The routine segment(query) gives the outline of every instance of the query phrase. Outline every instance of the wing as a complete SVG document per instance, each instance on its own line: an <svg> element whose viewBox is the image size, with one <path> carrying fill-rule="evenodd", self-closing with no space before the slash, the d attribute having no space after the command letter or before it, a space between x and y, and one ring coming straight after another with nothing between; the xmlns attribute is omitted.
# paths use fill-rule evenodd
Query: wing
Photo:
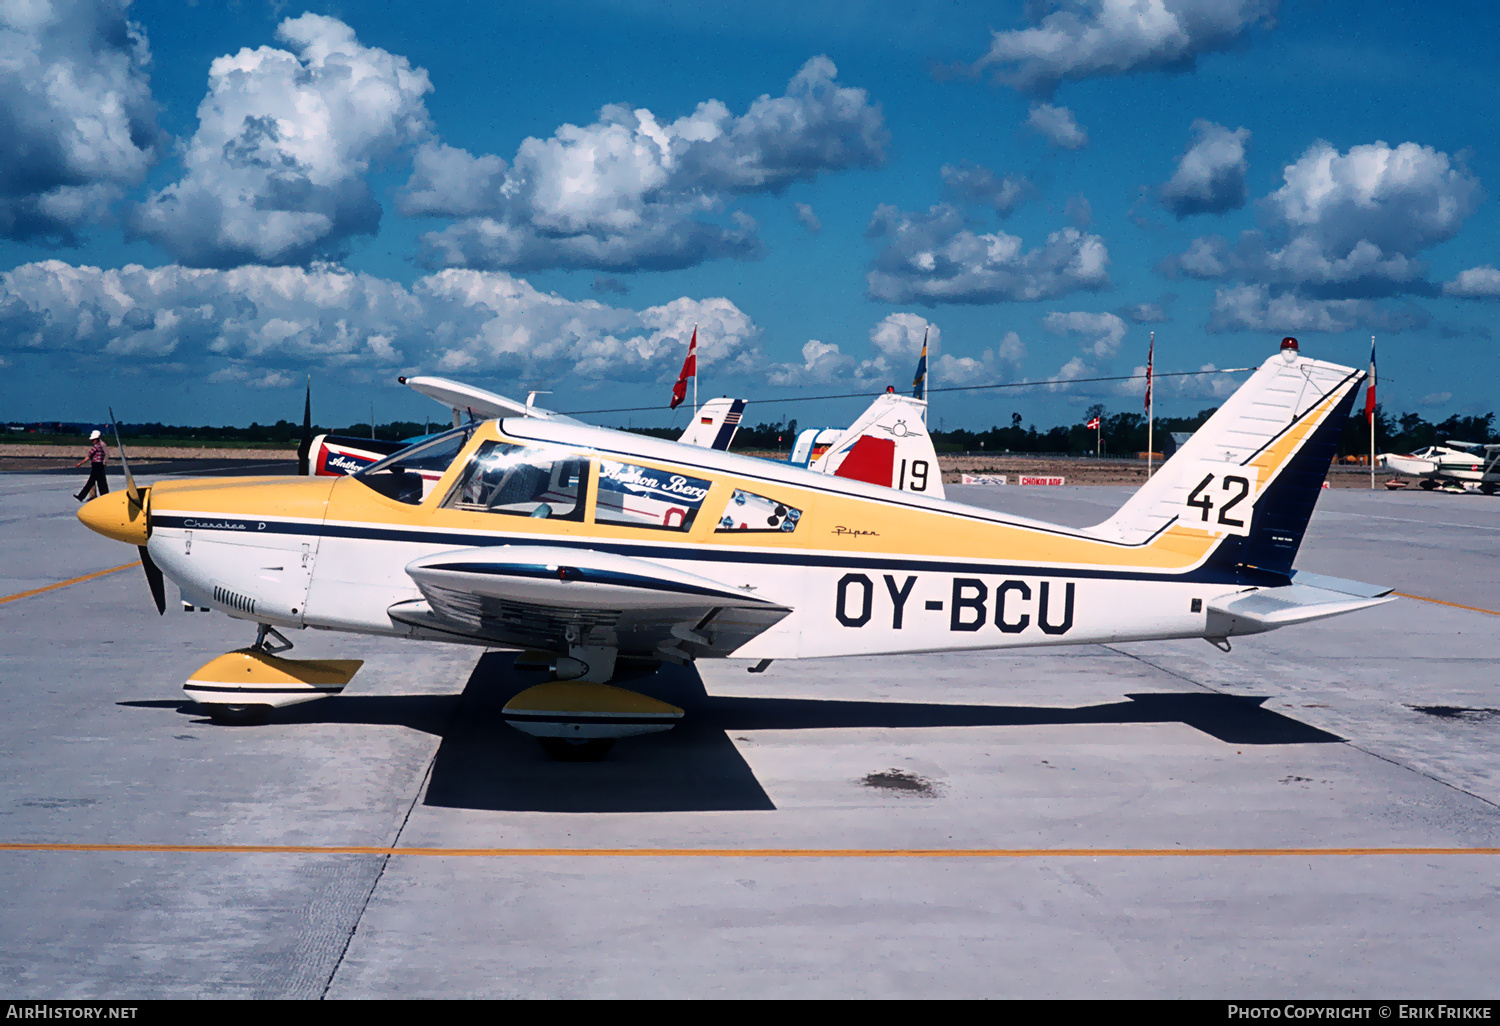
<svg viewBox="0 0 1500 1026"><path fill-rule="evenodd" d="M519 416L527 416L570 423L579 423L572 418L460 382L433 376L399 377L400 382L460 414L471 414L480 420Z"/></svg>
<svg viewBox="0 0 1500 1026"><path fill-rule="evenodd" d="M666 566L626 556L587 549L512 545L500 547L460 549L419 558L405 567L425 598L394 604L388 611L397 622L498 644L566 651L570 642L616 647L622 654L681 660L706 656L726 656L791 613L791 609L744 589L734 588Z"/></svg>

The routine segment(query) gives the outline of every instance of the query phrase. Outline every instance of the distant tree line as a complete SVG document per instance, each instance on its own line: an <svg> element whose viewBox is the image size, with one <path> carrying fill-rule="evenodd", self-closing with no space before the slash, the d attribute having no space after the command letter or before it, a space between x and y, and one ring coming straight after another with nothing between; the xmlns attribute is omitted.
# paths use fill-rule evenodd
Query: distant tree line
<svg viewBox="0 0 1500 1026"><path fill-rule="evenodd" d="M1433 425L1418 414L1408 412L1393 418L1382 405L1377 404L1374 411L1376 452L1409 453L1435 444L1440 445L1452 440L1481 443L1492 442L1495 431L1493 412L1472 416L1453 415ZM1362 405L1357 404L1340 440L1340 455L1368 454L1370 446L1369 422L1365 417Z"/></svg>
<svg viewBox="0 0 1500 1026"><path fill-rule="evenodd" d="M963 428L931 432L937 452L1093 454L1097 433L1084 425L1095 416L1101 417L1100 439L1104 455L1134 455L1147 449L1147 424L1144 414L1129 412L1105 414L1102 403L1089 407L1078 423L1039 430L1033 425L1023 426L1021 413L1012 413L1009 426L993 426L983 432ZM1485 443L1495 439L1495 414L1454 415L1434 424L1411 411L1394 417L1381 405L1375 406L1376 452L1409 452L1451 440ZM156 423L120 424L120 432L127 443L184 441L253 443L276 447L295 447L301 438L301 423L282 420L265 426L253 421L248 427L175 426ZM735 450L789 451L797 439L797 419L741 426L733 446ZM1339 456L1369 452L1369 427L1361 406L1356 406L1340 438ZM1157 417L1154 427L1156 451L1162 451L1167 433L1195 431L1217 411L1216 406L1185 417ZM384 440L402 440L445 429L446 422L397 421L375 426L374 437ZM34 422L20 426L30 433L51 436L85 435L92 425L57 422ZM371 430L367 422L332 428L314 425L313 432L370 438ZM680 436L682 428L629 428L634 433L672 440Z"/></svg>

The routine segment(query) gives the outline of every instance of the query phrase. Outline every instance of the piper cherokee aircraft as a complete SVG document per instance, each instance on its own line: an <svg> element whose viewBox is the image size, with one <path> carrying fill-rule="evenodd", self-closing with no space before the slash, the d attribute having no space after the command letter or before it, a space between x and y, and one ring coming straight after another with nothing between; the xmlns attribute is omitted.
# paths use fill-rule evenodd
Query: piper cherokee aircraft
<svg viewBox="0 0 1500 1026"><path fill-rule="evenodd" d="M359 668L358 661L286 659L284 630L310 628L519 650L554 678L515 695L503 710L508 721L562 758L597 758L615 738L669 729L684 713L676 707L611 683L620 667L725 658L762 668L771 660L1203 637L1226 651L1231 639L1389 602L1389 589L1297 571L1292 565L1363 372L1301 357L1290 338L1117 514L1093 528L1070 528L738 455L553 419L517 415L462 425L346 477L177 479L139 488L127 471L127 487L83 505L78 517L100 534L138 547L159 612L165 609L164 576L178 584L185 606L213 609L256 626L255 644L209 661L185 685L188 695L224 720L339 693Z"/></svg>
<svg viewBox="0 0 1500 1026"><path fill-rule="evenodd" d="M423 376L397 379L402 383L450 408L454 427L460 426L465 418L480 419L510 416L530 416L570 423L580 423L572 418L533 405L534 392L524 404L482 389L443 378ZM408 443L322 434L311 441L311 473L324 476L344 476L355 472L407 447ZM682 443L727 451L740 426L746 404L745 400L723 397L704 402L678 440Z"/></svg>
<svg viewBox="0 0 1500 1026"><path fill-rule="evenodd" d="M1382 467L1401 473L1420 477L1419 486L1428 491L1441 486L1461 491L1465 483L1475 483L1483 494L1492 495L1500 488L1500 444L1487 444L1448 440L1443 446L1434 445L1410 454L1381 453L1378 458Z"/></svg>

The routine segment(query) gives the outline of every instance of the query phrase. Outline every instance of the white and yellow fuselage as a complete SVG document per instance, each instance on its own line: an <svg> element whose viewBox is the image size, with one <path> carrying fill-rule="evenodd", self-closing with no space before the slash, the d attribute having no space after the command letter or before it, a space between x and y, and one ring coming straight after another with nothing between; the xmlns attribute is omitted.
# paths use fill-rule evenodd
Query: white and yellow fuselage
<svg viewBox="0 0 1500 1026"><path fill-rule="evenodd" d="M1260 419L1254 422L1227 402L1220 431L1200 431L1202 452L1180 454L1115 519L1095 529L1066 528L754 459L582 425L513 418L478 424L442 475L426 482L419 503L389 498L359 478L273 478L159 482L149 490L149 530L130 525L111 535L144 544L152 561L181 588L184 604L282 628L310 628L497 645L506 637L433 627L434 619L399 612L422 605L421 571L444 553L471 554L548 553L549 573L576 553L579 566L612 573L622 565L652 568L681 591L733 595L777 612L727 649L685 627L674 628L690 657L727 656L752 660L945 651L1227 635L1253 632L1372 604L1365 593L1292 586L1288 546L1293 554L1316 494L1289 521L1268 508L1319 487L1328 456L1308 486L1307 453L1338 431L1360 375L1331 365L1303 361L1283 368L1270 362L1244 390ZM453 499L471 460L497 444L548 450L585 467L575 519L503 515ZM604 481L623 464L657 481L695 481L696 516L686 528L668 512L665 524L628 523L605 511ZM621 656L663 654L631 650L631 636L606 632L607 639L574 643L616 646ZM764 513L769 501L773 529L743 530L743 509ZM538 608L524 589L548 584L515 578L519 608ZM1266 414L1270 396L1287 407L1279 424ZM536 641L517 637L514 647L536 647Z"/></svg>

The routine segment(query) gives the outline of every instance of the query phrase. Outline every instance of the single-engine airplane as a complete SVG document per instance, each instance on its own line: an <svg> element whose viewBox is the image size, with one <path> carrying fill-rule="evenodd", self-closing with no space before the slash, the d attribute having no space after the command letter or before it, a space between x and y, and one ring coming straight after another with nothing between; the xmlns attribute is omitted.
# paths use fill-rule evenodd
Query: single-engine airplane
<svg viewBox="0 0 1500 1026"><path fill-rule="evenodd" d="M400 377L398 381L451 409L454 428L458 427L466 420L487 419L511 416L529 416L569 423L582 423L570 417L534 405L535 392L524 404L474 386L439 377ZM321 433L311 440L311 474L323 476L346 476L408 447L413 441L397 442ZM682 443L727 451L741 424L746 401L725 396L703 402L678 440Z"/></svg>
<svg viewBox="0 0 1500 1026"><path fill-rule="evenodd" d="M78 515L92 530L139 548L158 609L165 610L163 575L179 585L185 607L214 609L257 626L255 644L206 663L185 685L188 695L223 720L339 693L360 666L356 661L289 659L282 630L311 628L515 649L554 678L512 697L503 714L560 758L596 758L615 738L671 728L683 710L611 683L622 667L723 658L762 668L771 660L1202 637L1227 651L1230 639L1390 602L1389 589L1297 571L1292 566L1363 371L1303 358L1290 338L1114 516L1090 529L1055 525L777 463L554 419L513 415L455 428L346 477L176 480L126 488L90 501Z"/></svg>
<svg viewBox="0 0 1500 1026"><path fill-rule="evenodd" d="M1386 469L1418 477L1419 486L1427 491L1440 487L1461 492L1466 484L1475 484L1484 495L1491 495L1500 489L1500 443L1486 444L1449 440L1443 445L1434 445L1410 454L1385 453L1378 456L1379 464Z"/></svg>

